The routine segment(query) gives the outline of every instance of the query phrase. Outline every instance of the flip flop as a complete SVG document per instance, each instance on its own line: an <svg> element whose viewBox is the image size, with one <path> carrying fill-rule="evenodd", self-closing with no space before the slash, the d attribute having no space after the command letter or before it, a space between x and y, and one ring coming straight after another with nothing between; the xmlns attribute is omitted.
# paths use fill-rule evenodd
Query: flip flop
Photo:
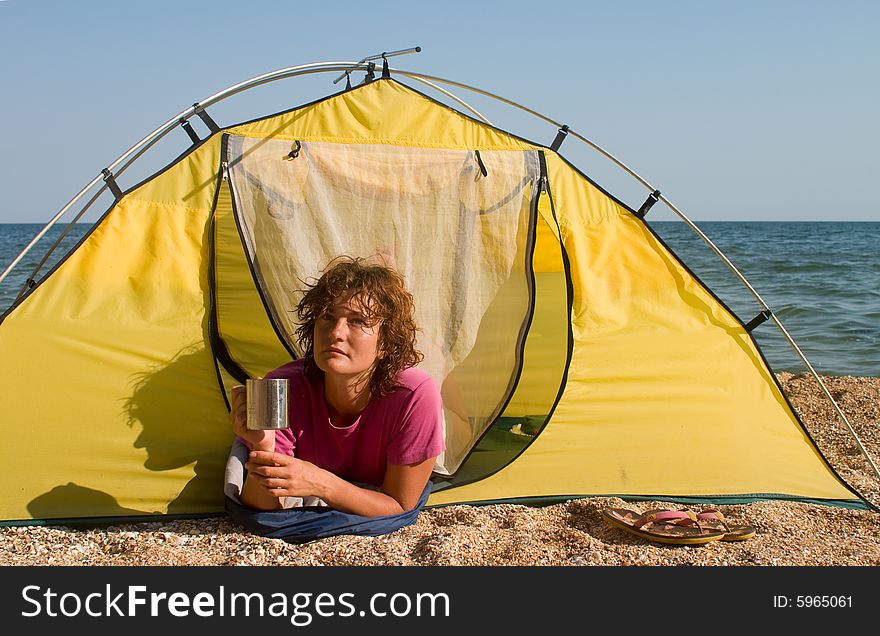
<svg viewBox="0 0 880 636"><path fill-rule="evenodd" d="M724 535L721 540L724 541L744 541L756 535L756 530L753 526L744 524L729 524L723 514L718 509L706 509L696 514L697 521L701 526L724 531Z"/></svg>
<svg viewBox="0 0 880 636"><path fill-rule="evenodd" d="M716 509L706 509L698 513L686 508L676 510L656 509L648 512L655 513L661 513L659 519L663 523L686 526L695 524L702 529L706 528L725 532L721 540L730 542L743 541L752 537L756 534L756 530L753 526L744 524L729 524L721 511Z"/></svg>
<svg viewBox="0 0 880 636"><path fill-rule="evenodd" d="M603 516L607 522L619 528L648 540L667 544L686 545L698 545L720 540L727 534L725 530L703 528L696 518L696 514L691 511L656 509L643 513L621 508L611 508L603 511Z"/></svg>

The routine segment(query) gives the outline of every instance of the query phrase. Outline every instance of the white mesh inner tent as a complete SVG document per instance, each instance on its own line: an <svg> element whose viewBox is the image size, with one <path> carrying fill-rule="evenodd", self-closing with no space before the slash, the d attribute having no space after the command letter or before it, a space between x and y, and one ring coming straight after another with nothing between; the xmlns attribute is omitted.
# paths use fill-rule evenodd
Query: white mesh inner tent
<svg viewBox="0 0 880 636"><path fill-rule="evenodd" d="M277 329L293 352L302 353L292 336L295 328L293 309L301 296L302 281L314 280L331 260L342 255L380 258L403 273L416 304L416 319L421 330L418 345L425 357L421 367L435 378L443 394L447 452L437 460L436 472L452 474L510 397L518 376L521 351L532 307L533 283L530 264L540 175L539 154L535 151L471 151L379 145L301 142L228 136L226 158L236 217L255 280Z"/></svg>

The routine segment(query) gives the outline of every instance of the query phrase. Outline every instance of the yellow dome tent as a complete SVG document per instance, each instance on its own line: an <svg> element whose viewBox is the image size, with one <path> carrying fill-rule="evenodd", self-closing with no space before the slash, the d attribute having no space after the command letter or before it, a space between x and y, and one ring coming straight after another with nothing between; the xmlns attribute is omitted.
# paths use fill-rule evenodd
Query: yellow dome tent
<svg viewBox="0 0 880 636"><path fill-rule="evenodd" d="M0 519L14 522L222 514L224 467L232 439L228 418L228 387L278 366L298 354L289 317L299 284L340 253L389 257L406 276L418 301L425 366L443 388L448 451L437 463L430 505L608 496L728 502L765 498L800 499L862 508L867 504L828 464L793 411L746 326L664 244L639 212L614 199L551 148L504 132L416 91L395 77L386 65L384 75L299 108L221 129L197 104L180 121L200 115L213 131L176 160L140 184L121 192L109 170L103 176L117 199L71 252L15 302L0 321L0 406L5 430L0 460L6 469ZM322 70L363 69L327 64Z"/></svg>

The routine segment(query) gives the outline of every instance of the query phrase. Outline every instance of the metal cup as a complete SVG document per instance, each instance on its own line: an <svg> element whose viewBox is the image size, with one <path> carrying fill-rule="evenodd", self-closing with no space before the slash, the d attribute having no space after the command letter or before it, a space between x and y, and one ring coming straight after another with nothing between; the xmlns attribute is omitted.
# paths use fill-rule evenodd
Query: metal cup
<svg viewBox="0 0 880 636"><path fill-rule="evenodd" d="M246 379L247 427L250 430L278 430L288 428L288 379Z"/></svg>

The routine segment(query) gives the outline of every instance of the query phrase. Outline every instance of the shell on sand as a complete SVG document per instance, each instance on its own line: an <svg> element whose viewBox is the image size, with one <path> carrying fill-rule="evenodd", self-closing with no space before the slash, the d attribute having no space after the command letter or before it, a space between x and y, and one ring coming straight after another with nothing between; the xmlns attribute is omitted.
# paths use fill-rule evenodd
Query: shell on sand
<svg viewBox="0 0 880 636"><path fill-rule="evenodd" d="M338 536L299 546L250 535L222 517L113 526L92 529L34 526L0 527L0 565L393 565L501 566L506 565L695 565L718 566L779 565L789 566L880 565L880 513L793 502L771 501L720 507L729 521L754 524L758 535L741 543L715 542L701 546L674 546L650 543L604 523L601 510L611 506L644 509L671 505L667 502L642 502L627 504L618 498L587 498L541 507L505 504L481 506L458 505L422 511L416 524L380 537ZM786 392L820 449L841 476L876 506L880 507L880 484L851 435L811 375L783 373L778 376ZM880 459L880 378L842 376L822 378L875 463Z"/></svg>

